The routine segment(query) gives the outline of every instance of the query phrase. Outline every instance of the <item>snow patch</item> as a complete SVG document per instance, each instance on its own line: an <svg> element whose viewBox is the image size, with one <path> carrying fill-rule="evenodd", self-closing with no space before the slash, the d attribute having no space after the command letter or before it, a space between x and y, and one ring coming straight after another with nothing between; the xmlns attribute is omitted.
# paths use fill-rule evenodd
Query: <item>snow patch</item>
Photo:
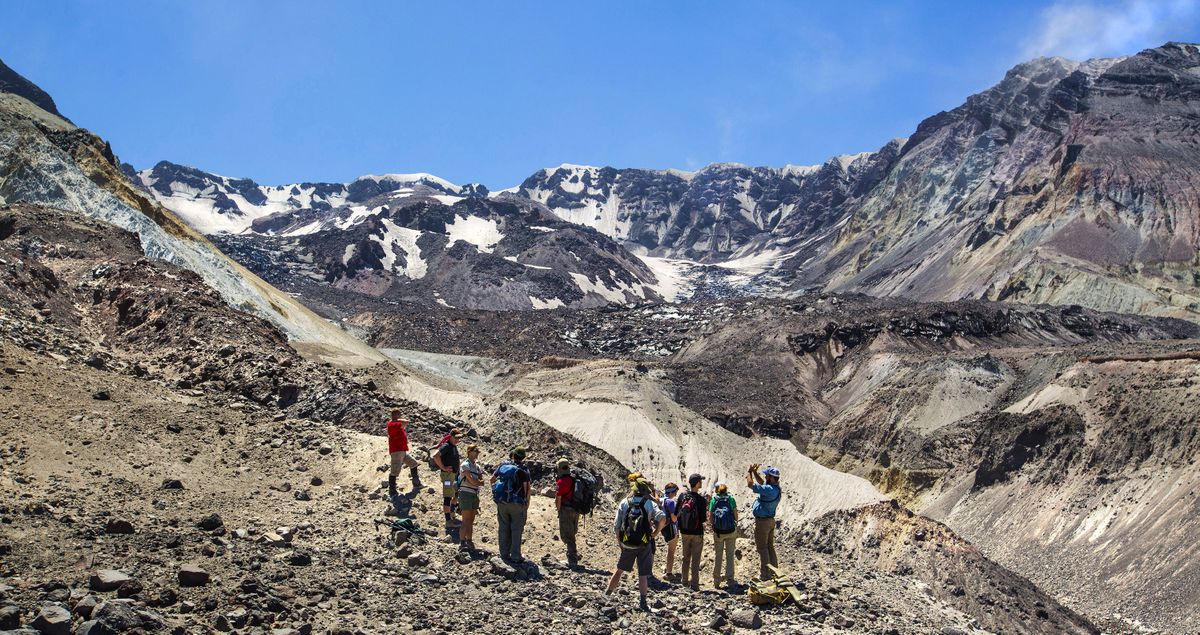
<svg viewBox="0 0 1200 635"><path fill-rule="evenodd" d="M456 216L454 223L446 225L446 232L450 240L450 244L460 240L476 246L481 252L492 253L496 244L504 238L504 234L500 232L499 225L495 220L474 216Z"/></svg>
<svg viewBox="0 0 1200 635"><path fill-rule="evenodd" d="M404 275L413 280L423 278L427 272L427 263L421 256L417 241L422 232L418 230L398 226L388 219L383 219L382 223L386 231L382 238L372 236L372 239L380 243L386 254L382 260L385 270L393 271L396 257L395 248L401 249L405 256L405 267L395 271Z"/></svg>

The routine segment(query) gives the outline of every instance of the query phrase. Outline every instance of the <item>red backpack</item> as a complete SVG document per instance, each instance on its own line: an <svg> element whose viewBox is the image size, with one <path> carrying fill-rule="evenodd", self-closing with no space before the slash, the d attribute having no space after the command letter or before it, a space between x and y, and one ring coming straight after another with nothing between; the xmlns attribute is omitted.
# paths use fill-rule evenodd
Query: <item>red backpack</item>
<svg viewBox="0 0 1200 635"><path fill-rule="evenodd" d="M692 492L685 492L677 499L677 509L678 525L680 530L690 534L702 533L706 517L706 506L702 495Z"/></svg>

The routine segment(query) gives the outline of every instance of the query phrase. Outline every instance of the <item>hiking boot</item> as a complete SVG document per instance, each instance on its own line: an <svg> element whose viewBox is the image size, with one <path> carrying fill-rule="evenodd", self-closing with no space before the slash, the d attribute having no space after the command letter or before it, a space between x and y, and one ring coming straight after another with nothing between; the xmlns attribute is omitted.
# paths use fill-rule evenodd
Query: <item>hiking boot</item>
<svg viewBox="0 0 1200 635"><path fill-rule="evenodd" d="M639 610L649 613L653 611L648 604L646 596L641 596L639 604Z"/></svg>
<svg viewBox="0 0 1200 635"><path fill-rule="evenodd" d="M420 484L420 479L418 469L417 467L411 467L410 472L411 480L415 483Z"/></svg>
<svg viewBox="0 0 1200 635"><path fill-rule="evenodd" d="M398 496L396 481L396 476L389 476L388 481L388 493L389 497L394 497Z"/></svg>
<svg viewBox="0 0 1200 635"><path fill-rule="evenodd" d="M446 520L445 525L448 528L456 528L462 526L462 521L458 519L454 518L449 518L451 519Z"/></svg>
<svg viewBox="0 0 1200 635"><path fill-rule="evenodd" d="M700 591L700 587L698 583L693 583L688 587L692 590L690 591L698 592Z"/></svg>

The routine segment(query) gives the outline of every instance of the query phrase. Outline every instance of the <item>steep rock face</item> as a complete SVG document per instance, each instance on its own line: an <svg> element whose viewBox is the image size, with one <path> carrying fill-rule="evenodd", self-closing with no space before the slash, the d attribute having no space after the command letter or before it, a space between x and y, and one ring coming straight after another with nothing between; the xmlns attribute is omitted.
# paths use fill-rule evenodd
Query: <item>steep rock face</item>
<svg viewBox="0 0 1200 635"><path fill-rule="evenodd" d="M354 304L353 293L393 300L413 298L452 307L498 310L593 306L661 300L654 273L614 241L598 232L562 221L538 205L523 199L462 198L448 204L435 195L392 192L372 198L361 205L343 206L326 211L304 209L258 219L251 227L255 233L214 237L225 251L269 280L291 290L314 282L330 287L321 293L334 305L345 307Z"/></svg>
<svg viewBox="0 0 1200 635"><path fill-rule="evenodd" d="M896 140L876 153L837 157L820 166L750 167L737 164L714 164L696 172L601 168L569 165L543 170L524 180L516 193L545 204L566 220L592 227L610 236L637 245L653 255L678 257L705 262L717 262L801 243L831 229L844 216L843 205L853 194L867 189L886 172L887 165L894 160L901 143Z"/></svg>
<svg viewBox="0 0 1200 635"><path fill-rule="evenodd" d="M1200 318L1200 190L1200 101L1200 46L1173 43L1129 57L1082 62L1042 58L1016 66L997 86L967 99L962 106L926 119L908 139L893 141L876 152L833 159L821 166L774 168L714 165L694 173L571 166L543 170L525 181L515 192L544 203L564 219L590 226L651 254L735 267L758 280L744 289L753 293L789 294L812 288L929 300L980 299L1080 305L1099 310Z"/></svg>
<svg viewBox="0 0 1200 635"><path fill-rule="evenodd" d="M484 196L488 191L480 185L459 186L429 174L395 174L363 176L349 183L302 183L273 186L260 185L249 178L230 178L162 160L153 168L136 172L137 180L163 205L179 214L189 225L206 234L246 232L257 221L274 214L282 214L303 209L325 212L342 205L363 203L382 194L418 192L439 197L447 205L468 196Z"/></svg>
<svg viewBox="0 0 1200 635"><path fill-rule="evenodd" d="M1200 47L1172 43L1131 57L1078 63L1060 59L1040 59L1015 67L998 86L968 99L963 106L925 120L905 145L890 173L860 203L832 249L812 264L794 263L803 280L833 289L854 289L876 295L900 295L922 299L980 298L1083 305L1105 310L1197 317L1200 313L1199 209L1200 131Z"/></svg>
<svg viewBox="0 0 1200 635"><path fill-rule="evenodd" d="M115 225L137 235L146 255L195 271L231 305L261 315L283 330L294 341L319 342L367 364L383 360L378 353L324 321L295 300L273 288L220 253L210 242L186 225L169 210L157 204L124 176L110 146L98 137L41 108L19 94L0 92L0 204L28 203L67 210Z"/></svg>
<svg viewBox="0 0 1200 635"><path fill-rule="evenodd" d="M39 87L0 61L0 93L15 94L27 100L42 110L66 120L59 112L51 96Z"/></svg>

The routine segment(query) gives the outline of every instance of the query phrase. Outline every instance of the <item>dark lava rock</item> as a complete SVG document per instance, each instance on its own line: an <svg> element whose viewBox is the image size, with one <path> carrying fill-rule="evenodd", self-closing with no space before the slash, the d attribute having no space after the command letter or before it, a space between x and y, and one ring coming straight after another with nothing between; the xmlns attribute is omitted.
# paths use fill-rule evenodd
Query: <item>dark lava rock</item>
<svg viewBox="0 0 1200 635"><path fill-rule="evenodd" d="M116 591L123 584L133 579L127 574L118 570L98 570L89 578L89 586L92 590L104 592Z"/></svg>
<svg viewBox="0 0 1200 635"><path fill-rule="evenodd" d="M197 566L188 564L181 567L178 572L178 580L180 585L186 587L191 587L202 586L208 584L211 577L209 573L203 569Z"/></svg>
<svg viewBox="0 0 1200 635"><path fill-rule="evenodd" d="M220 516L214 513L207 516L198 521L196 525L199 529L207 531L212 531L217 529L223 527L223 522Z"/></svg>
<svg viewBox="0 0 1200 635"><path fill-rule="evenodd" d="M72 618L70 612L60 606L54 605L48 605L43 607L38 616L30 623L30 627L45 635L70 635L70 628Z"/></svg>
<svg viewBox="0 0 1200 635"><path fill-rule="evenodd" d="M105 526L105 533L110 534L134 534L134 529L132 524L130 521L123 519L109 519Z"/></svg>

